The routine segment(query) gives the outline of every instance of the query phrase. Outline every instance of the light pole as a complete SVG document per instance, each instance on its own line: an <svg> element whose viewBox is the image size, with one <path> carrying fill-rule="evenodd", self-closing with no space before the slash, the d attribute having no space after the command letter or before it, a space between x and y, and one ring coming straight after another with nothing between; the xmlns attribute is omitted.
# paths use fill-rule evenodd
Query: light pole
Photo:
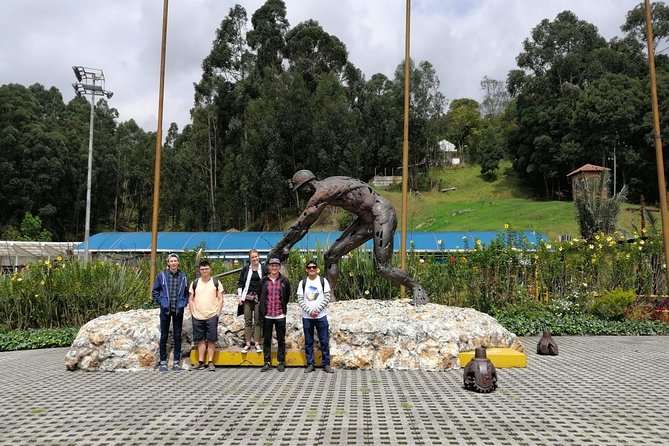
<svg viewBox="0 0 669 446"><path fill-rule="evenodd" d="M94 112L96 96L106 96L108 99L112 97L113 93L104 89L105 85L105 79L103 71L101 69L78 66L72 66L77 82L72 84L77 96L83 96L90 93L90 102L91 106L89 134L88 164L87 179L86 204L85 234L84 241L84 262L88 261L89 253L90 224L91 204L92 163L93 147Z"/></svg>

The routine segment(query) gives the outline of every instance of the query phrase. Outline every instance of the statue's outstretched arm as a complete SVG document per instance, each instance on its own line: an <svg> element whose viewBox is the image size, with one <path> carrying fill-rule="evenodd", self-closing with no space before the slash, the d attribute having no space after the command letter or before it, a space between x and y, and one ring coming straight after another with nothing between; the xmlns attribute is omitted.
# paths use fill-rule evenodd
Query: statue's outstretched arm
<svg viewBox="0 0 669 446"><path fill-rule="evenodd" d="M313 205L310 201L298 220L286 231L281 239L270 252L269 257L278 256L281 258L285 258L289 249L306 235L310 227L317 219L320 214L327 205L325 202L319 202Z"/></svg>

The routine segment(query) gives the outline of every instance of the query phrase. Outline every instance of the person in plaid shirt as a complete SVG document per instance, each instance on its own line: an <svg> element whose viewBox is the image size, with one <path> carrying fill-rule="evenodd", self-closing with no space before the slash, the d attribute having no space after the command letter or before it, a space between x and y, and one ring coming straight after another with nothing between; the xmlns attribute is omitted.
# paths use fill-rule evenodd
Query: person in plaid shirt
<svg viewBox="0 0 669 446"><path fill-rule="evenodd" d="M291 292L289 280L280 273L281 261L277 258L271 258L269 261L269 274L261 279L259 295L259 302L260 314L263 321L263 332L264 338L263 343L264 365L260 372L265 372L269 370L271 366L271 350L272 330L275 329L278 346L277 357L277 371L282 372L285 370L285 358L286 352L285 343L287 306Z"/></svg>

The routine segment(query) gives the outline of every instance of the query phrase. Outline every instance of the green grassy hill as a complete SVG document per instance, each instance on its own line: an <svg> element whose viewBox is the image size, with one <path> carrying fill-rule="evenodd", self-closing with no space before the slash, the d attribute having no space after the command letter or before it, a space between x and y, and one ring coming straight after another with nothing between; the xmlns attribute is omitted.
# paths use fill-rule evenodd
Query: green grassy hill
<svg viewBox="0 0 669 446"><path fill-rule="evenodd" d="M533 230L544 233L553 241L564 233L578 238L579 232L575 214L575 207L572 201L540 201L532 199L530 191L524 188L509 162L501 162L499 179L489 182L480 175L480 166L455 166L433 174L433 178L441 181L440 189L455 189L447 192L435 190L411 195L409 199L409 230L426 231L483 230L503 230L505 223L515 230ZM629 232L634 231L634 225L639 226L639 213L627 211L637 206L624 204L619 217L620 227ZM376 189L394 203L399 213L401 208L401 191ZM322 230L336 230L336 216L329 215L319 222Z"/></svg>

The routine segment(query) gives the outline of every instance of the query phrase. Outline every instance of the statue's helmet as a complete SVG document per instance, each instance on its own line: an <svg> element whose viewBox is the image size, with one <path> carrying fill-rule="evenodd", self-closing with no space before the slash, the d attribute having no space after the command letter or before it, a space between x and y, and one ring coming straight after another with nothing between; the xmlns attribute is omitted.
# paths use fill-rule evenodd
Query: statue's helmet
<svg viewBox="0 0 669 446"><path fill-rule="evenodd" d="M294 174L292 178L293 191L297 191L299 187L308 182L315 179L315 175L311 171L307 170L300 170Z"/></svg>

